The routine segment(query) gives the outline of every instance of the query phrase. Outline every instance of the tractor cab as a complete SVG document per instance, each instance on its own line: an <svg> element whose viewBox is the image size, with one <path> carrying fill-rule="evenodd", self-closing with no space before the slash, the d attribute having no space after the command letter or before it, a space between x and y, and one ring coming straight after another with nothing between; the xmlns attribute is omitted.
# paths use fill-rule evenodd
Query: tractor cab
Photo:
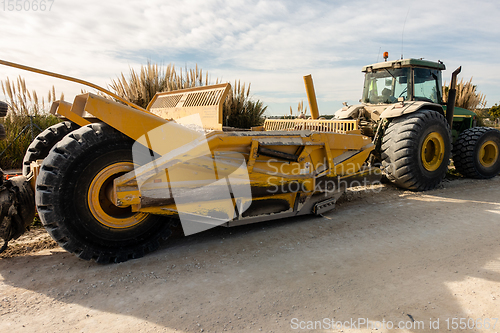
<svg viewBox="0 0 500 333"><path fill-rule="evenodd" d="M443 102L442 72L446 67L441 61L435 62L418 59L401 59L403 60L387 61L366 66L362 70L365 74L363 93L359 104L350 106L346 105L335 113L335 119L358 119L362 128L367 126L371 128L382 118L393 118L415 112L424 107L444 114L446 108ZM370 128L366 134L370 136L374 134Z"/></svg>
<svg viewBox="0 0 500 333"><path fill-rule="evenodd" d="M438 104L442 104L443 100L442 95L442 78L441 71L445 69L445 65L440 62L434 62L417 59L406 59L379 63L363 67L363 71L365 75L364 88L361 102L365 104L391 104L401 101L423 101Z"/></svg>
<svg viewBox="0 0 500 333"><path fill-rule="evenodd" d="M435 62L418 59L404 59L400 60L390 61L364 66L362 70L365 74L365 78L362 98L363 108L366 112L358 114L376 121L379 116L388 118L400 115L398 107L389 107L390 103L396 105L401 102L409 106L404 113L414 112L424 107L446 114L447 106L443 99L442 70L447 69L441 61ZM455 141L461 132L476 125L476 116L474 112L455 106L452 127L452 136Z"/></svg>
<svg viewBox="0 0 500 333"><path fill-rule="evenodd" d="M433 110L446 116L447 106L443 99L443 90L442 71L446 69L445 65L440 61L435 62L426 60L411 58L391 61L387 61L365 66L361 69L365 74L363 93L360 100L361 104L346 106L336 112L334 118L339 120L344 119L354 119L358 120L362 133L369 136L374 136L376 126L381 118L395 118L424 109ZM453 114L452 131L454 141L462 131L475 125L476 113L462 108L456 107Z"/></svg>

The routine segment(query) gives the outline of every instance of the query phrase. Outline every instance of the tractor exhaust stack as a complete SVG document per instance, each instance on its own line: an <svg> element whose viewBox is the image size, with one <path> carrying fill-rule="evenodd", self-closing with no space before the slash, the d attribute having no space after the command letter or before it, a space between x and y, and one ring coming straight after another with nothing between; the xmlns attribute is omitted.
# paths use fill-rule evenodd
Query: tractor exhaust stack
<svg viewBox="0 0 500 333"><path fill-rule="evenodd" d="M446 118L451 130L453 124L453 120L455 104L456 96L456 80L458 75L461 71L461 66L455 70L452 74L452 75L449 92L448 91L448 96L446 112Z"/></svg>

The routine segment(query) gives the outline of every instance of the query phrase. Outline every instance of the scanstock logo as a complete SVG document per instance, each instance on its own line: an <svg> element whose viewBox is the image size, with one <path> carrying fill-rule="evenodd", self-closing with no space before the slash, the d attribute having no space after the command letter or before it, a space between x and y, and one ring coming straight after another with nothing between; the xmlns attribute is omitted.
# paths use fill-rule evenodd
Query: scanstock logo
<svg viewBox="0 0 500 333"><path fill-rule="evenodd" d="M150 131L138 139L133 146L133 157L135 165L141 165L135 168L137 183L142 198L175 204L185 235L189 235L204 231L232 220L242 214L250 205L252 201L250 182L245 158L242 154L233 152L222 152L215 154L211 152L199 115L195 114L160 126Z"/></svg>

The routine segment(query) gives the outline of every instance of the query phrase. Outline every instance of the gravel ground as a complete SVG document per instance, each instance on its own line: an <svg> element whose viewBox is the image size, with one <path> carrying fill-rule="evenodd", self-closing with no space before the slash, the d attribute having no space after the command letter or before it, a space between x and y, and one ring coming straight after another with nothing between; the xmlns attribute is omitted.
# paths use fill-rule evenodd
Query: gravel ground
<svg viewBox="0 0 500 333"><path fill-rule="evenodd" d="M500 300L500 176L488 181L462 180L445 181L439 189L421 193L403 191L388 185L364 191L351 191L341 199L335 210L321 217L307 216L232 228L216 228L187 238L179 234L166 242L160 250L143 258L119 264L103 265L81 260L57 247L42 229L35 230L12 244L12 250L0 258L0 331L5 332L238 332L388 332L500 332ZM472 321L483 326L489 322L489 329L472 327ZM469 328L463 328L463 323L469 323Z"/></svg>

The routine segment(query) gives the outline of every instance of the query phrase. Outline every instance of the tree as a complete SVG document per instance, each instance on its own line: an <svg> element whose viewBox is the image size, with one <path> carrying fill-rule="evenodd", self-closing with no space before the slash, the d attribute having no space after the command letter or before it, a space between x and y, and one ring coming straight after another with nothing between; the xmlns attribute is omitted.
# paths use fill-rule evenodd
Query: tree
<svg viewBox="0 0 500 333"><path fill-rule="evenodd" d="M491 120L496 120L494 119L500 118L500 106L496 104L494 106L490 108L488 114L489 112Z"/></svg>

